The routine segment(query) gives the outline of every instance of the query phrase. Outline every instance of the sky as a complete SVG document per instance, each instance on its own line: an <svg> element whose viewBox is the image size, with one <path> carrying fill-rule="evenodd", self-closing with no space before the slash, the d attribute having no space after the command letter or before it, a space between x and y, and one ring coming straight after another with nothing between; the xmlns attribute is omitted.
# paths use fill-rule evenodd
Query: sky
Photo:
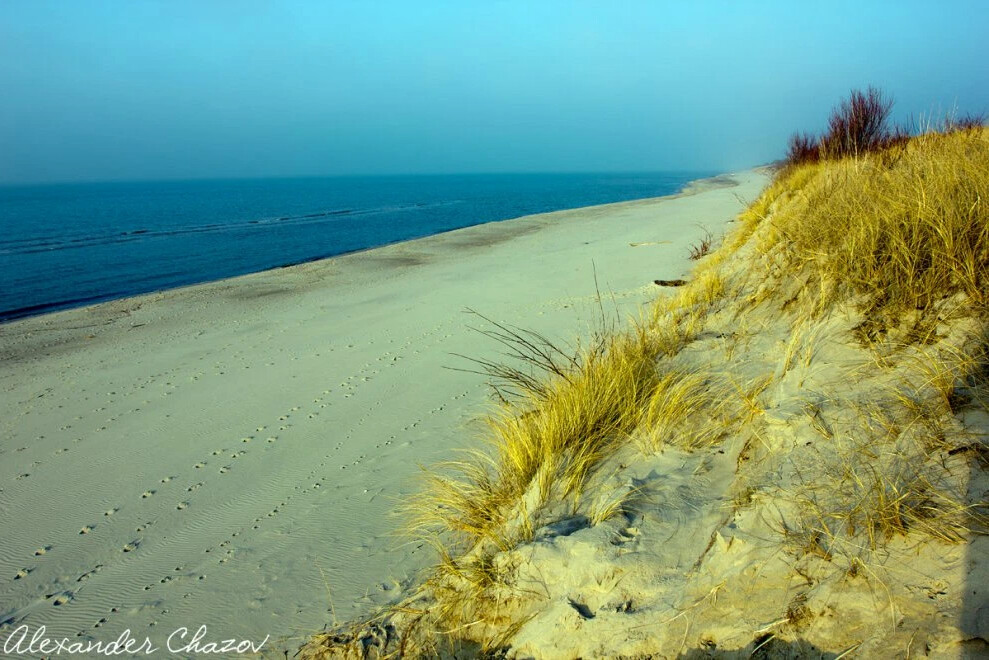
<svg viewBox="0 0 989 660"><path fill-rule="evenodd" d="M789 135L796 130L820 131L831 108L852 89L876 85L896 99L895 117L915 121L951 111L989 112L989 71L983 41L989 30L989 2L802 2L623 2L531 0L383 1L303 0L0 0L0 183L380 174L700 170L732 171L779 159Z"/></svg>

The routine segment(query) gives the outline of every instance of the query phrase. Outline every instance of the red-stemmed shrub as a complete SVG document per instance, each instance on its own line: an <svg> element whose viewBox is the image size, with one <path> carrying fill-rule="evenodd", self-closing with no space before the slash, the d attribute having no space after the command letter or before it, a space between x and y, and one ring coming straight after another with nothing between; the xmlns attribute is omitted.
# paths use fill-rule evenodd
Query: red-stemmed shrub
<svg viewBox="0 0 989 660"><path fill-rule="evenodd" d="M986 125L986 118L984 114L973 114L972 113L956 117L950 117L945 120L944 132L948 133L960 131L971 131L979 129Z"/></svg>
<svg viewBox="0 0 989 660"><path fill-rule="evenodd" d="M829 159L837 159L880 150L900 140L901 129L890 129L889 119L893 103L892 99L887 98L876 88L870 87L864 92L854 89L848 98L833 110L828 122L828 129L822 137L820 143L822 154Z"/></svg>
<svg viewBox="0 0 989 660"><path fill-rule="evenodd" d="M788 149L784 162L785 166L792 166L803 163L812 162L817 162L820 158L820 151L818 141L811 133L795 133L789 138Z"/></svg>

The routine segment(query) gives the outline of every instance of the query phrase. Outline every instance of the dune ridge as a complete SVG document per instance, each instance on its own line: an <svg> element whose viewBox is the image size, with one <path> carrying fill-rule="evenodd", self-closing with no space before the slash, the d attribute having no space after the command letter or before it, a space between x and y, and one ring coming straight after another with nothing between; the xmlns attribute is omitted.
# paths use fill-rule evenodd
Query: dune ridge
<svg viewBox="0 0 989 660"><path fill-rule="evenodd" d="M703 256L685 286L649 305L626 327L606 319L577 351L562 350L546 336L493 322L490 332L522 361L481 365L502 384L499 407L487 418L486 446L429 472L429 487L408 511L413 533L437 547L439 562L417 591L368 619L333 627L301 648L302 657L852 657L978 657L989 649L989 576L987 546L989 343L986 291L989 278L989 136L980 126L946 126L944 130L877 142L877 149L788 162L713 253Z"/></svg>

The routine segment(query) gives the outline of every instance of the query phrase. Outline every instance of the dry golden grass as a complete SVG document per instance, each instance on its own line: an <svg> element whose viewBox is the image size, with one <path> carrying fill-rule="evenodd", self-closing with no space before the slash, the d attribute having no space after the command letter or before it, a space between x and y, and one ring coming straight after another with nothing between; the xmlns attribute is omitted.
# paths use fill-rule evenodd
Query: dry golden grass
<svg viewBox="0 0 989 660"><path fill-rule="evenodd" d="M875 437L839 437L833 440L840 445L834 453L822 466L822 473L813 472L814 480L806 484L795 494L799 513L798 520L789 522L788 532L799 544L814 551L823 549L828 555L839 554L860 557L866 552L881 548L892 536L917 533L924 537L950 543L962 542L971 531L984 529L983 516L973 507L965 504L965 494L942 466L931 460L926 447L915 440L884 441Z"/></svg>
<svg viewBox="0 0 989 660"><path fill-rule="evenodd" d="M729 430L725 415L730 389L710 375L700 372L670 371L659 380L643 410L641 446L644 451L654 451L667 444L689 449L695 449L713 444Z"/></svg>
<svg viewBox="0 0 989 660"><path fill-rule="evenodd" d="M965 341L947 344L939 333L963 316L985 329L989 272L989 137L979 129L918 136L898 147L843 160L795 165L777 178L739 218L740 224L717 250L701 259L690 283L654 304L628 330L602 330L584 347L568 353L541 336L494 323L487 335L504 345L522 367L481 362L482 371L502 381L498 409L487 418L486 447L426 471L427 492L410 505L411 531L435 544L441 560L418 595L430 604L398 608L406 626L400 644L415 638L415 655L436 655L441 647L482 653L501 647L524 622L522 603L541 597L514 587L510 550L532 540L542 525L579 513L595 526L624 510L635 497L634 488L587 491L603 463L631 441L647 455L668 444L691 452L711 447L733 433L759 439L762 455L794 451L793 466L803 483L790 496L782 531L804 551L828 559L843 554L853 569L896 535L913 535L936 542L957 543L986 525L983 509L969 502L956 472L963 469L967 449L985 457L985 440L966 437L955 416L966 406L989 403L989 345L984 330ZM858 313L858 337L875 356L874 373L903 375L901 387L881 401L810 404L805 420L823 448L819 461L804 444L785 450L760 436L771 386L799 365L807 370L830 331L825 313ZM742 334L746 352L759 331L749 317L759 305L785 316L792 332L765 374L755 376L731 369ZM681 357L721 309L733 313L736 332L720 336L727 367L688 367ZM740 507L763 501L773 485L757 482L747 443L739 456ZM349 644L385 629L376 624L340 638ZM827 408L850 413L841 419L828 417Z"/></svg>
<svg viewBox="0 0 989 660"><path fill-rule="evenodd" d="M548 381L539 391L528 391L487 418L490 454L476 453L465 461L445 465L446 473L430 472L428 493L413 504L417 529L449 534L464 548L471 548L484 539L503 549L519 542L510 524L523 512L523 525L529 525L547 501L576 503L592 470L637 428L645 404L659 381L655 362L659 345L646 332L631 332L611 337L604 350L593 349L574 359L569 371Z"/></svg>
<svg viewBox="0 0 989 660"><path fill-rule="evenodd" d="M899 323L908 311L930 312L938 302L960 291L974 305L985 306L989 280L989 139L984 131L964 131L947 135L929 134L914 138L893 154L889 152L801 167L773 185L792 191L792 203L777 206L770 221L772 229L762 235L758 248L764 255L779 247L788 257L790 273L808 269L818 312L841 300L860 296L867 319L867 336L876 337ZM757 220L766 218L761 212L752 214Z"/></svg>

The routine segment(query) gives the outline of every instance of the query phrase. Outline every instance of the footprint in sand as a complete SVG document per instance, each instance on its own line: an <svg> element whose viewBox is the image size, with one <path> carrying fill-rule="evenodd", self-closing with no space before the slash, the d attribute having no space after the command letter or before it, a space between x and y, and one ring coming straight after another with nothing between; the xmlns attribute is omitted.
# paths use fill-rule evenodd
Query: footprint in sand
<svg viewBox="0 0 989 660"><path fill-rule="evenodd" d="M94 526L89 525L85 525L80 529L79 534L81 535L85 535L90 533L94 528Z"/></svg>
<svg viewBox="0 0 989 660"><path fill-rule="evenodd" d="M157 492L153 490L148 490L141 494L142 499L146 499L151 497Z"/></svg>
<svg viewBox="0 0 989 660"><path fill-rule="evenodd" d="M61 606L67 603L72 600L72 596L71 592L67 592L62 594L57 595L52 601L52 606Z"/></svg>
<svg viewBox="0 0 989 660"><path fill-rule="evenodd" d="M24 578L31 573L33 569L27 568L18 571L13 580L19 580Z"/></svg>
<svg viewBox="0 0 989 660"><path fill-rule="evenodd" d="M194 466L194 468L199 469L203 468L206 466L206 462L202 461L197 463Z"/></svg>
<svg viewBox="0 0 989 660"><path fill-rule="evenodd" d="M177 510L182 510L186 509L189 505L189 503L187 502L180 502L176 507Z"/></svg>
<svg viewBox="0 0 989 660"><path fill-rule="evenodd" d="M44 555L54 547L50 545L46 545L42 547L35 550L34 556L40 556Z"/></svg>
<svg viewBox="0 0 989 660"><path fill-rule="evenodd" d="M104 516L108 517L113 515L120 510L119 508L115 507L104 512Z"/></svg>

